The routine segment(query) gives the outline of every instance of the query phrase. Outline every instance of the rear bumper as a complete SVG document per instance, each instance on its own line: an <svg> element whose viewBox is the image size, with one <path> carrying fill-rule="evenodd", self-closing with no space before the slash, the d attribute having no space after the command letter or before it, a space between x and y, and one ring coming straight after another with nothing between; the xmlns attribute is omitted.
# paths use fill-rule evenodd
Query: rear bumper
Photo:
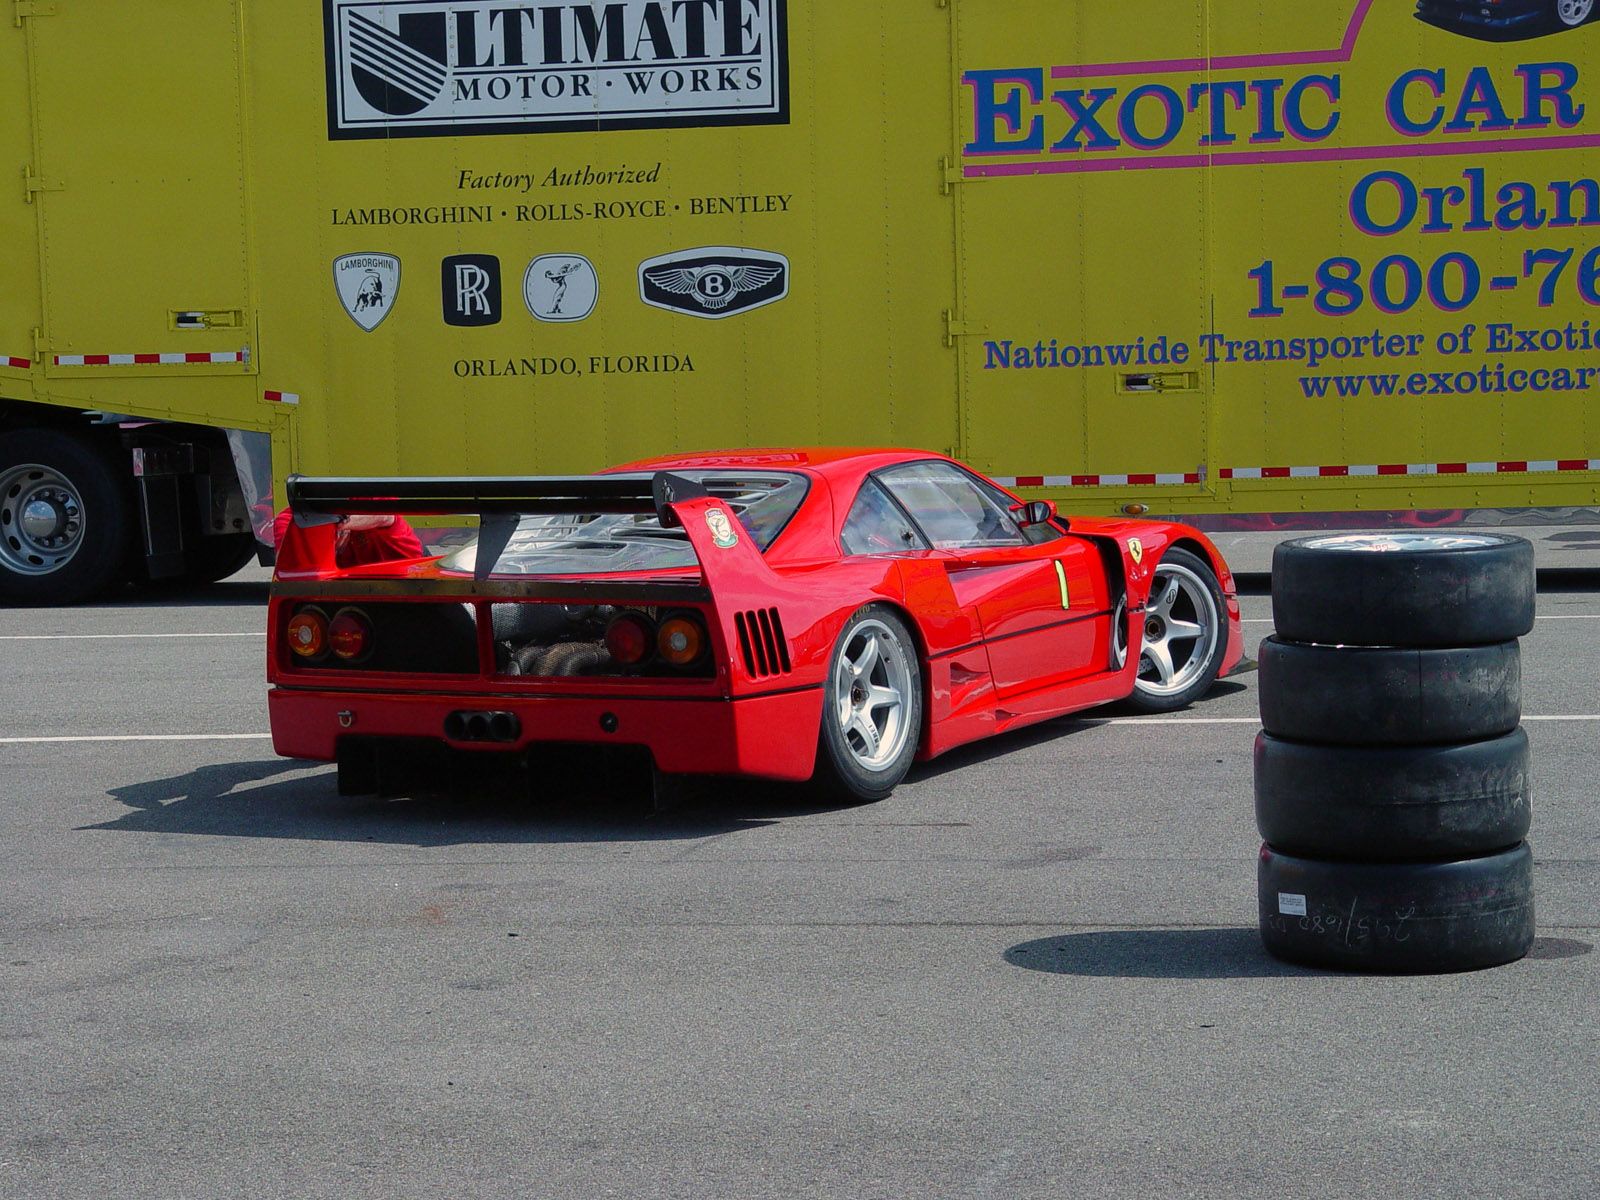
<svg viewBox="0 0 1600 1200"><path fill-rule="evenodd" d="M274 747L280 756L334 761L340 737L413 738L476 752L514 752L543 744L646 747L659 770L672 774L743 775L795 781L808 779L813 773L821 713L821 688L813 687L737 699L652 699L605 697L448 696L421 694L393 695L273 687L267 696ZM447 716L459 711L512 712L520 719L521 734L512 742L454 742L443 733Z"/></svg>

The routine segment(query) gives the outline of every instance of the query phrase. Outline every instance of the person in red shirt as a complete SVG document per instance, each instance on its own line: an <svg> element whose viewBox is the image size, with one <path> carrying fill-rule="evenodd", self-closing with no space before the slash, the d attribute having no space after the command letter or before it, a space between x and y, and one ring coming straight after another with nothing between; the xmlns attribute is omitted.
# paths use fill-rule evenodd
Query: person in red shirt
<svg viewBox="0 0 1600 1200"><path fill-rule="evenodd" d="M332 534L336 565L345 568L424 556L423 547L413 528L403 517L386 514L353 514L342 517L337 524L298 530L300 537ZM291 509L280 511L274 521L274 543L281 548L292 517Z"/></svg>

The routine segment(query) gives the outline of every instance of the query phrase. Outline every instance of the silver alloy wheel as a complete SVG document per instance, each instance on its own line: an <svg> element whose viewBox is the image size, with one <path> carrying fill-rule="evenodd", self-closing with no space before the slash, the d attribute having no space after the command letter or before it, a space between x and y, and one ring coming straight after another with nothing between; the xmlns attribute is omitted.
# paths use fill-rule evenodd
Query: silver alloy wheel
<svg viewBox="0 0 1600 1200"><path fill-rule="evenodd" d="M1595 0L1556 0L1555 11L1558 20L1565 26L1576 27L1588 20L1593 10Z"/></svg>
<svg viewBox="0 0 1600 1200"><path fill-rule="evenodd" d="M1221 615L1211 590L1199 574L1177 562L1164 562L1157 567L1144 617L1144 636L1135 688L1148 696L1172 696L1190 686L1204 672L1215 651L1221 632Z"/></svg>
<svg viewBox="0 0 1600 1200"><path fill-rule="evenodd" d="M911 732L907 719L907 697L911 694L913 658L894 630L880 620L869 618L852 627L837 651L831 673L833 710L845 745L855 762L866 771L883 771L897 761Z"/></svg>
<svg viewBox="0 0 1600 1200"><path fill-rule="evenodd" d="M71 560L82 545L84 526L83 504L75 484L53 468L38 464L20 464L0 473L0 564L17 575L44 576L59 570Z"/></svg>

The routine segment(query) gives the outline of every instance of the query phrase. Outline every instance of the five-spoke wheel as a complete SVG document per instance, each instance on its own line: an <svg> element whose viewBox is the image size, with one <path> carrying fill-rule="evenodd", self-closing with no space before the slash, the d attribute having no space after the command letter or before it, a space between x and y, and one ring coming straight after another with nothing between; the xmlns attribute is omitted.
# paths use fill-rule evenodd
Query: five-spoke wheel
<svg viewBox="0 0 1600 1200"><path fill-rule="evenodd" d="M1182 708L1207 691L1217 676L1226 647L1226 603L1213 568L1200 557L1179 547L1169 550L1157 566L1144 613L1138 671L1131 703L1145 711L1162 712Z"/></svg>
<svg viewBox="0 0 1600 1200"><path fill-rule="evenodd" d="M906 774L915 753L921 726L922 696L920 668L914 639L902 619L884 606L867 606L853 615L838 638L830 663L819 749L818 780L827 790L855 799L874 800L887 796Z"/></svg>

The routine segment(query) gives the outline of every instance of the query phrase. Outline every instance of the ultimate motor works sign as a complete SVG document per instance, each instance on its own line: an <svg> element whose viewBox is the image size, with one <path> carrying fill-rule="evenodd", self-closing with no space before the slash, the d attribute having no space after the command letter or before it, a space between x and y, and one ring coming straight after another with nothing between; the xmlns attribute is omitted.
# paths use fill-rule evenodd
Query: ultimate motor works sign
<svg viewBox="0 0 1600 1200"><path fill-rule="evenodd" d="M507 3L503 0L376 2L365 0L324 0L330 138L344 138L544 132L622 128L778 123L787 122L786 0L615 0L603 3Z"/></svg>

